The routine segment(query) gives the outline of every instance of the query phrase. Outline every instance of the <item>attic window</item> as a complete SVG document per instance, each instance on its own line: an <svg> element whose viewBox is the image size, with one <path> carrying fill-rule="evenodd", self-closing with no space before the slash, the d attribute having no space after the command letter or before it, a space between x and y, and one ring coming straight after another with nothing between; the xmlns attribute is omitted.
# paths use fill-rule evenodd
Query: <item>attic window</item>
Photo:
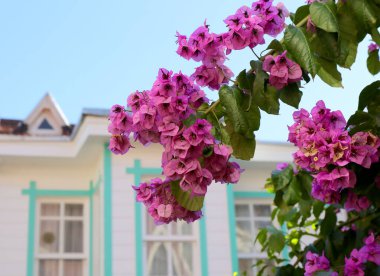
<svg viewBox="0 0 380 276"><path fill-rule="evenodd" d="M43 119L43 120L39 126L38 129L45 130L53 130L53 128L51 124L49 123L47 119Z"/></svg>

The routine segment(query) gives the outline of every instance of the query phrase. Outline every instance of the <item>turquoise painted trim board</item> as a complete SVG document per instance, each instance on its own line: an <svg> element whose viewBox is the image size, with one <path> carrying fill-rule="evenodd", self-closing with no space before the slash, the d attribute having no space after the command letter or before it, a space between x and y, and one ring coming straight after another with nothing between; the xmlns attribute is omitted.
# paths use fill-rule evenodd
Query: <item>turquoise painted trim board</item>
<svg viewBox="0 0 380 276"><path fill-rule="evenodd" d="M227 189L227 199L229 215L230 237L231 256L231 260L233 272L238 272L238 262L236 237L235 220L235 209L234 204L235 198L245 199L256 198L264 198L273 199L275 195L264 191L233 191L233 186L228 184ZM281 253L284 259L289 259L288 251L288 247L286 245ZM281 230L286 232L286 226L282 224Z"/></svg>
<svg viewBox="0 0 380 276"><path fill-rule="evenodd" d="M29 193L29 204L28 233L28 237L27 258L27 271L26 275L29 276L33 276L34 272L34 251L35 245L34 247L35 239L35 226L36 204L36 183L33 181L30 182Z"/></svg>
<svg viewBox="0 0 380 276"><path fill-rule="evenodd" d="M89 190L53 190L45 189L43 190L36 190L32 192L35 193L36 196L42 197L46 196L47 197L51 196L62 197L70 196L71 197L87 197L91 195L93 191ZM23 190L22 193L23 195L27 195L31 193L31 191L29 190Z"/></svg>
<svg viewBox="0 0 380 276"><path fill-rule="evenodd" d="M270 193L262 191L235 191L234 193L233 191L234 198L274 198L274 195Z"/></svg>
<svg viewBox="0 0 380 276"><path fill-rule="evenodd" d="M112 166L111 153L108 149L108 144L104 144L104 159L103 163L104 167L104 276L112 276L113 271L112 264Z"/></svg>
<svg viewBox="0 0 380 276"><path fill-rule="evenodd" d="M237 272L239 271L238 264L238 260L237 251L238 253L236 235L235 221L235 217L234 196L233 187L230 183L227 186L227 199L228 209L229 221L230 239L231 257L232 273Z"/></svg>
<svg viewBox="0 0 380 276"><path fill-rule="evenodd" d="M143 231L142 226L142 204L138 202L135 202L135 240L136 246L135 250L136 258L136 276L143 276L143 239L142 235ZM134 175L134 185L139 186L141 182L141 177L144 175L159 175L163 172L161 168L143 167L141 165L141 160L135 158L134 162L134 166L131 168L126 168L126 173ZM205 217L199 221L201 260L201 268L202 276L207 276L208 274L207 242Z"/></svg>
<svg viewBox="0 0 380 276"><path fill-rule="evenodd" d="M34 276L34 266L35 234L36 212L36 201L38 197L88 197L90 198L89 233L89 276L93 276L93 219L93 194L98 191L93 185L92 181L90 182L90 186L88 190L59 190L41 189L37 189L37 185L35 181L30 181L29 189L23 189L21 194L29 196L29 206L28 229L28 234L27 257L27 269L26 276Z"/></svg>
<svg viewBox="0 0 380 276"><path fill-rule="evenodd" d="M142 226L141 216L142 217L141 203L137 202L135 202L135 250L136 258L135 262L136 268L136 276L143 276L143 253ZM141 166L141 161L139 160L134 160L134 167L132 168L128 168L127 167L126 172L130 174L134 174L134 184L135 186L139 186L141 182L141 175L143 174Z"/></svg>

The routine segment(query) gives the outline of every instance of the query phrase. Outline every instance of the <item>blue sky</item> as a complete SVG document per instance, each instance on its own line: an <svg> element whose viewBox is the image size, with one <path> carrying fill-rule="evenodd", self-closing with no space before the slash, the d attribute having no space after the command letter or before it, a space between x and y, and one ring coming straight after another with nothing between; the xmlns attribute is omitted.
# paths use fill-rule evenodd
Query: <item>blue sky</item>
<svg viewBox="0 0 380 276"><path fill-rule="evenodd" d="M175 32L189 34L206 20L211 26L211 30L218 33L225 30L222 20L242 5L251 5L250 1L205 0L181 1L170 0L160 1L109 1L79 0L49 1L36 0L34 1L2 1L0 11L0 33L1 37L0 52L0 118L25 118L46 92L50 91L59 103L70 122L74 123L78 121L82 108L87 107L109 108L114 103L124 104L129 93L134 91L150 88L160 67L191 74L198 64L181 59L176 53ZM343 70L343 82L345 89L331 88L318 80L307 84L300 107L311 108L318 99L324 99L328 106L334 109L342 109L346 117L356 109L358 94L364 86L375 80L367 71L365 67L369 39L365 39L360 47L356 63L351 70ZM263 115L262 127L257 134L258 140L273 141L286 141L287 135L286 125L292 123L291 114L295 109L282 105L279 116ZM249 66L249 60L253 58L252 53L247 49L231 54L227 64L236 74ZM303 0L283 0L290 11L294 11L297 6L303 4ZM208 92L210 98L216 98L216 92Z"/></svg>

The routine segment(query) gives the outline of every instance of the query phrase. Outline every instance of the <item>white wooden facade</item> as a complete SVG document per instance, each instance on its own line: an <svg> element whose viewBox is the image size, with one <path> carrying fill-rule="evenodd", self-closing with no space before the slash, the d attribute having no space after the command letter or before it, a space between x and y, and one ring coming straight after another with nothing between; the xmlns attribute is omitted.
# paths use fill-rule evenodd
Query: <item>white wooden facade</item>
<svg viewBox="0 0 380 276"><path fill-rule="evenodd" d="M0 276L70 275L105 276L153 275L149 270L159 266L165 275L231 275L239 270L238 265L247 265L252 259L263 258L259 253L245 252L242 243L246 234L266 219L256 214L254 210L266 212L264 207L272 202L271 197L263 188L265 180L278 162L290 161L293 148L288 144L258 143L254 161L240 163L245 170L238 185L229 186L215 183L210 186L205 203L205 217L190 226L162 226L157 230L146 220L144 207L135 202L134 193L130 186L159 174L162 148L158 145L152 145L147 148L138 145L124 156L114 156L105 148L109 137L107 130L108 120L103 110L85 110L79 123L70 135L61 135L61 126L68 124L62 112L50 95L46 95L27 119L28 131L23 135L0 134L0 254ZM45 118L51 127L40 127ZM186 251L186 261L177 253ZM65 233L74 233L75 239Z"/></svg>

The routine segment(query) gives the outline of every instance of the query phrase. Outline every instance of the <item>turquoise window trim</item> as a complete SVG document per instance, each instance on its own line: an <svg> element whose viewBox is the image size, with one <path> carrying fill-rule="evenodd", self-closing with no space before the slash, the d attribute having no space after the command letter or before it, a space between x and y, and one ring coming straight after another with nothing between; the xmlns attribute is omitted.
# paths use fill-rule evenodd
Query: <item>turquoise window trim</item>
<svg viewBox="0 0 380 276"><path fill-rule="evenodd" d="M34 276L34 266L35 262L34 258L35 242L35 234L36 212L36 202L38 197L89 197L90 201L89 236L89 276L93 276L93 254L92 250L93 232L93 194L98 191L93 185L92 180L88 190L62 190L42 189L38 189L35 181L30 181L29 188L22 190L22 195L26 195L29 196L29 204L28 227L28 233L27 256L27 269L26 276Z"/></svg>
<svg viewBox="0 0 380 276"><path fill-rule="evenodd" d="M34 259L35 237L35 227L36 205L36 185L35 181L30 181L29 194L29 207L28 228L28 236L27 257L27 271L26 275L29 276L33 276L34 274Z"/></svg>
<svg viewBox="0 0 380 276"><path fill-rule="evenodd" d="M59 197L65 197L69 196L74 197L87 197L91 195L93 191L89 190L52 190L48 189L31 191L30 189L24 189L22 192L23 195L30 195L31 192L35 193L36 196L41 197L48 197L52 196Z"/></svg>
<svg viewBox="0 0 380 276"><path fill-rule="evenodd" d="M230 238L231 256L231 260L232 268L233 272L238 272L238 260L237 249L235 221L235 198L242 199L248 199L257 198L272 199L274 198L274 194L264 191L233 191L233 186L228 184L227 189L227 198L229 218ZM289 259L288 248L286 245L281 253L284 259ZM281 230L285 233L287 229L285 223L281 226Z"/></svg>
<svg viewBox="0 0 380 276"><path fill-rule="evenodd" d="M235 191L233 192L234 198L263 198L267 199L270 198L274 198L274 195L270 193L263 191Z"/></svg>
<svg viewBox="0 0 380 276"><path fill-rule="evenodd" d="M135 252L136 258L135 262L136 268L136 276L143 276L143 250L142 227L142 222L141 220L142 216L141 203L135 201ZM137 159L134 162L134 168L126 168L126 172L134 175L134 185L139 186L141 182L141 177L143 173L141 166L141 161Z"/></svg>
<svg viewBox="0 0 380 276"><path fill-rule="evenodd" d="M138 202L135 202L135 238L136 246L135 250L136 258L136 276L143 276L143 239L142 232L143 234L142 223L142 204ZM208 276L208 261L207 246L206 223L206 216L204 216L199 222L200 241L201 269L202 276ZM161 168L146 167L142 167L141 160L135 158L134 163L134 167L126 169L126 173L134 175L134 186L140 186L142 175L159 175L163 173Z"/></svg>
<svg viewBox="0 0 380 276"><path fill-rule="evenodd" d="M237 272L239 271L238 264L238 258L237 251L238 253L237 244L236 232L235 221L235 217L234 196L233 187L230 183L227 186L227 199L228 209L229 221L230 239L231 257L232 273Z"/></svg>
<svg viewBox="0 0 380 276"><path fill-rule="evenodd" d="M206 218L207 218L205 205L202 210L204 216L200 219L199 224L200 240L201 260L201 275L203 276L207 276L208 274L208 260L207 241L207 237Z"/></svg>
<svg viewBox="0 0 380 276"><path fill-rule="evenodd" d="M112 164L111 153L108 148L108 144L106 142L104 145L103 162L104 168L104 222L103 220L104 226L104 276L112 276L113 271L112 262Z"/></svg>

